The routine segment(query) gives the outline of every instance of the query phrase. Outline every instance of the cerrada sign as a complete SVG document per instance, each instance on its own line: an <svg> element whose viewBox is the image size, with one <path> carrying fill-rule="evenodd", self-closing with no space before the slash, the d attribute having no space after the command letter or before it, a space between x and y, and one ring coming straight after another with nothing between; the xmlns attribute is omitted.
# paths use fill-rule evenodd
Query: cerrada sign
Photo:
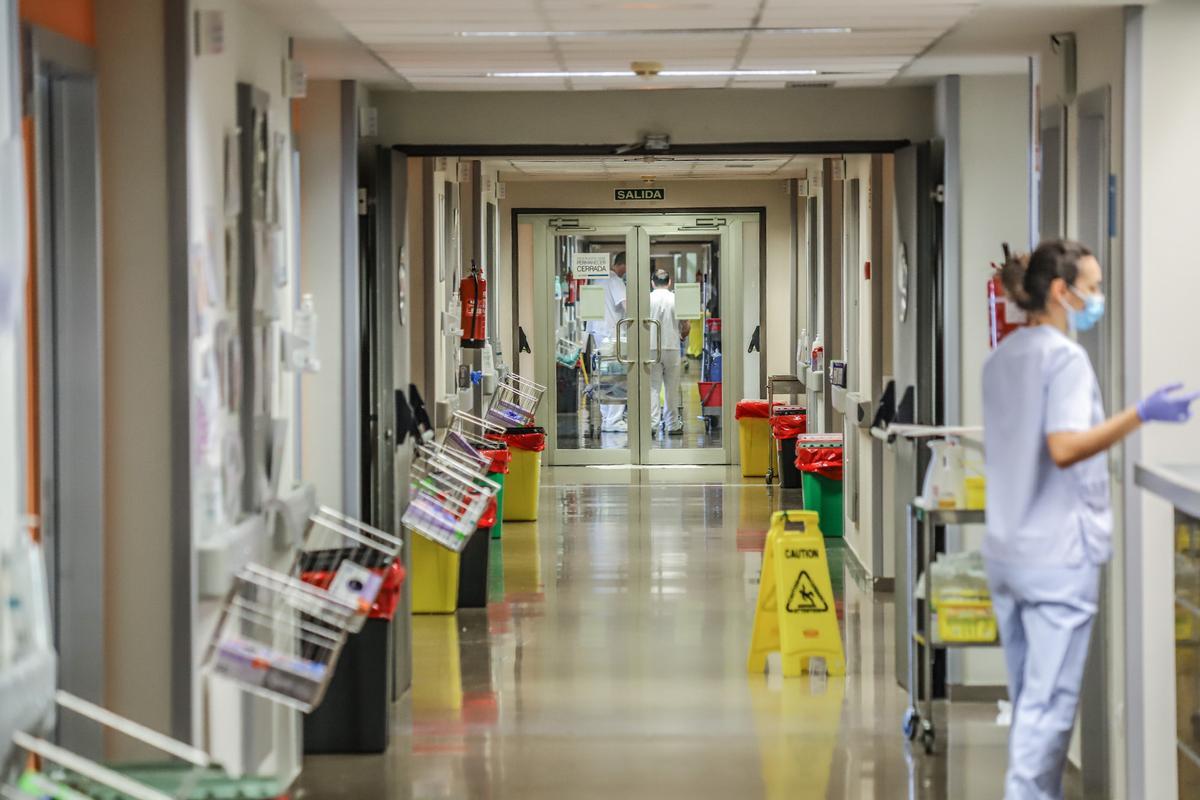
<svg viewBox="0 0 1200 800"><path fill-rule="evenodd" d="M665 188L643 188L616 188L614 192L614 197L616 201L642 201L665 200Z"/></svg>

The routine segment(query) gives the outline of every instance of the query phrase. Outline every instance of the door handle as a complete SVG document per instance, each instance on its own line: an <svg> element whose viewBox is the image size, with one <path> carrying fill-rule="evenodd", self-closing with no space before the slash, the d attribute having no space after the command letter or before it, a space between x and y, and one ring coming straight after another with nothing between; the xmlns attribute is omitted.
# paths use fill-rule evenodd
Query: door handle
<svg viewBox="0 0 1200 800"><path fill-rule="evenodd" d="M643 364L647 366L658 364L662 362L662 330L661 323L655 319L648 319L641 322L647 329L649 325L654 325L656 329L656 342L657 346L656 351L657 354L655 359L643 361Z"/></svg>
<svg viewBox="0 0 1200 800"><path fill-rule="evenodd" d="M622 334L623 329L627 329L634 321L630 318L625 318L618 321L615 330L615 340L614 345L616 358L619 363L632 366L635 362L622 356L621 346Z"/></svg>

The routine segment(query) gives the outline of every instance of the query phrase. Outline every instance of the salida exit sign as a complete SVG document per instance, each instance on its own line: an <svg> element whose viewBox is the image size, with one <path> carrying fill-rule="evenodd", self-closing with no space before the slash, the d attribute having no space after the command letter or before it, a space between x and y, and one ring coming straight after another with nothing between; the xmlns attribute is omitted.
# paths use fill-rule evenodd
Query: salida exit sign
<svg viewBox="0 0 1200 800"><path fill-rule="evenodd" d="M616 188L614 191L614 197L616 201L644 201L665 200L665 188L655 188L639 187L637 188Z"/></svg>

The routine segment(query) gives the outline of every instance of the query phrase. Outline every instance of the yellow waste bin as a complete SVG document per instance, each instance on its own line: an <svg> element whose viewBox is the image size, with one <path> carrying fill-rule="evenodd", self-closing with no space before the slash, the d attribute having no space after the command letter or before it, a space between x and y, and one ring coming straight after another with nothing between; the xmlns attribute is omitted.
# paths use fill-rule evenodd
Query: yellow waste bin
<svg viewBox="0 0 1200 800"><path fill-rule="evenodd" d="M410 542L412 575L411 573L413 613L422 614L450 614L456 611L459 585L460 555L420 535L413 535Z"/></svg>
<svg viewBox="0 0 1200 800"><path fill-rule="evenodd" d="M504 487L505 497L502 517L504 522L515 521L537 521L538 514L541 462L546 440L544 429L536 427L510 429L502 438L508 445L511 459Z"/></svg>
<svg viewBox="0 0 1200 800"><path fill-rule="evenodd" d="M743 400L738 402L735 412L735 418L738 422L741 469L742 477L761 477L767 474L770 464L770 450L772 446L767 400Z"/></svg>

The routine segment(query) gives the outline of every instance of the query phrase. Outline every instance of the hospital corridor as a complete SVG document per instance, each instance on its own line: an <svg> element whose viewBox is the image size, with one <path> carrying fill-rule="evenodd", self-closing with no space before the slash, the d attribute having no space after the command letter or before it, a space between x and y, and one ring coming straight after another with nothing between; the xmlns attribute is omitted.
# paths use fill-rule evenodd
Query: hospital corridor
<svg viewBox="0 0 1200 800"><path fill-rule="evenodd" d="M1200 367L1190 331L1200 293L1194 231L1200 171L1200 2L1193 0L181 0L0 0L0 800L1200 800Z"/></svg>

